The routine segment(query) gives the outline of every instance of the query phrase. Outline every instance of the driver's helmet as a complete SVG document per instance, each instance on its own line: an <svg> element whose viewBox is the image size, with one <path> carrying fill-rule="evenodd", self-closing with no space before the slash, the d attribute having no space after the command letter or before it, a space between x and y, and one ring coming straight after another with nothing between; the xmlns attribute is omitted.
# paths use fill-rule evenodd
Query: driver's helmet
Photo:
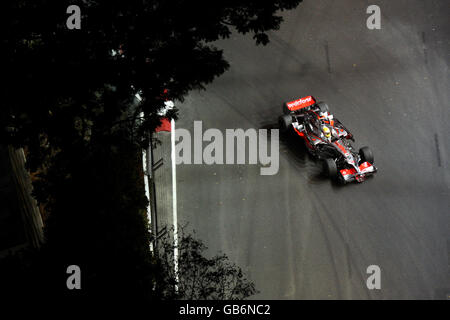
<svg viewBox="0 0 450 320"><path fill-rule="evenodd" d="M322 129L322 131L324 135L327 139L331 138L332 132L331 134L331 130L326 126L323 126Z"/></svg>

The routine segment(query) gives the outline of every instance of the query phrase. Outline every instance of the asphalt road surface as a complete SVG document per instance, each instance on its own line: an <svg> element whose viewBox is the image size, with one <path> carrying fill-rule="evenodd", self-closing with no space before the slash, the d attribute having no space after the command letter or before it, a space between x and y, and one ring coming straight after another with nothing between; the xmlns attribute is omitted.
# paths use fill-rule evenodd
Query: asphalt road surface
<svg viewBox="0 0 450 320"><path fill-rule="evenodd" d="M421 1L417 0L375 1L343 0L306 0L295 10L283 13L285 20L280 30L271 33L271 43L266 46L255 46L251 36L234 35L230 40L218 42L231 66L230 70L207 87L206 91L192 93L180 107L182 116L177 126L192 130L194 120L202 120L204 130L208 128L275 128L283 101L309 95L327 102L331 110L354 134L357 148L366 145L372 147L379 172L365 183L340 187L321 177L319 165L305 153L300 140L280 137L280 167L277 175L261 177L259 165L178 165L178 210L180 223L187 223L209 247L209 253L224 252L246 272L260 292L254 299L445 299L450 292L450 182L449 165L450 143L450 85L449 76L450 46L450 3L446 0ZM381 30L368 30L366 9L372 3L381 7ZM368 290L366 285L368 265L378 265L381 269L381 290Z"/></svg>

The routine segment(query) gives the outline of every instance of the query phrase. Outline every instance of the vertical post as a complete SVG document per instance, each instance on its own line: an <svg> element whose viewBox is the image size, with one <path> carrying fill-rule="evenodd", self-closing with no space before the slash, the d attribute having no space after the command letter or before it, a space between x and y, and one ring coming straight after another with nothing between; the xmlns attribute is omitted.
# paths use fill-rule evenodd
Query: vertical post
<svg viewBox="0 0 450 320"><path fill-rule="evenodd" d="M175 122L172 118L171 123L171 151L172 173L172 196L173 218L173 222L174 244L174 261L175 285L175 292L178 293L178 283L179 279L178 274L178 238L177 207L176 182L176 166L175 143Z"/></svg>

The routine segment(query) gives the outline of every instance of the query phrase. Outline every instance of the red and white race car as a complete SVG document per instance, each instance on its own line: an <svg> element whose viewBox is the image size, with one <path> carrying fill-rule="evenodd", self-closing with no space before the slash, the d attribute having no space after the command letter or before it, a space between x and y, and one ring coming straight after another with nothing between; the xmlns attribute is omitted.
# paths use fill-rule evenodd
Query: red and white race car
<svg viewBox="0 0 450 320"><path fill-rule="evenodd" d="M375 173L378 169L373 165L374 161L373 154L369 147L363 147L356 152L349 140L354 141L353 135L329 111L328 105L323 102L317 102L313 96L308 96L289 102L283 103L283 115L279 117L280 129L285 132L291 129L303 139L308 150L311 154L323 162L324 172L331 178L343 183L347 183L353 181L362 182L369 176Z"/></svg>

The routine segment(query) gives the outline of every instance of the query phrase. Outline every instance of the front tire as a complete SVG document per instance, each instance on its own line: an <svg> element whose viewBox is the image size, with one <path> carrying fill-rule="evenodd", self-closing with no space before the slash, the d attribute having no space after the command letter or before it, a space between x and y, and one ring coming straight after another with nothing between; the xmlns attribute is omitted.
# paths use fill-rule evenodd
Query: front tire
<svg viewBox="0 0 450 320"><path fill-rule="evenodd" d="M366 146L367 147L362 147L359 151L359 152L362 162L368 162L371 164L373 164L374 160L374 157L372 152L370 148Z"/></svg>
<svg viewBox="0 0 450 320"><path fill-rule="evenodd" d="M336 180L338 175L338 172L336 162L332 159L328 158L323 160L323 170L326 176L332 179L332 180Z"/></svg>

